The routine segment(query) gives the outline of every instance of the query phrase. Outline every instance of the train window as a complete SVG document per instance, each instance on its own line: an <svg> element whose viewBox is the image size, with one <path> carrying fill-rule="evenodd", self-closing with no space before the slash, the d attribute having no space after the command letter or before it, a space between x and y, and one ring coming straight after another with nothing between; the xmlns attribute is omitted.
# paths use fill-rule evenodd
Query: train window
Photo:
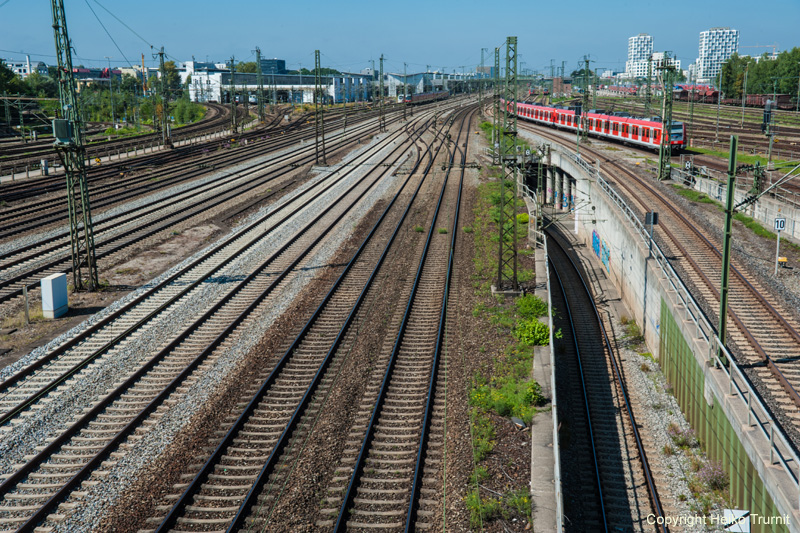
<svg viewBox="0 0 800 533"><path fill-rule="evenodd" d="M642 135L642 136L644 140L648 140L649 138L649 131L647 128L643 128Z"/></svg>
<svg viewBox="0 0 800 533"><path fill-rule="evenodd" d="M639 132L638 130L639 130L638 126L633 126L632 131L632 135L634 136L638 136Z"/></svg>
<svg viewBox="0 0 800 533"><path fill-rule="evenodd" d="M623 135L627 135L628 131L628 126L627 124L623 124L622 131Z"/></svg>

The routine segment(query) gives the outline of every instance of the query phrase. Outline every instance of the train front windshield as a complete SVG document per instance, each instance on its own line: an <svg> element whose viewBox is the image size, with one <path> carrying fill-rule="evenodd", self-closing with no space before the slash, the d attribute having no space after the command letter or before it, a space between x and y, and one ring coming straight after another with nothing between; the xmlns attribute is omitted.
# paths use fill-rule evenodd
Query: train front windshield
<svg viewBox="0 0 800 533"><path fill-rule="evenodd" d="M670 137L672 141L678 141L683 140L683 123L673 123L671 130Z"/></svg>

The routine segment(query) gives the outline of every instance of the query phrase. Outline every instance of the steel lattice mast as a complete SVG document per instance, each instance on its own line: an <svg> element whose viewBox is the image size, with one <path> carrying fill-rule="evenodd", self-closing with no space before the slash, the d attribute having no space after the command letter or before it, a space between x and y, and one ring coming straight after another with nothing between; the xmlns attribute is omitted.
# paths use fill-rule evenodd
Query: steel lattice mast
<svg viewBox="0 0 800 533"><path fill-rule="evenodd" d="M495 47L494 76L494 98L493 143L493 164L498 164L500 156L500 127L501 123L500 118L500 85L499 81L500 59L500 49Z"/></svg>
<svg viewBox="0 0 800 533"><path fill-rule="evenodd" d="M662 107L662 131L659 149L659 165L658 180L670 179L671 174L671 135L672 123L673 95L672 91L673 85L673 77L674 67L668 63L669 57L669 52L664 52L663 62L658 68L662 73L663 102Z"/></svg>
<svg viewBox="0 0 800 533"><path fill-rule="evenodd" d="M52 0L52 16L57 58L57 80L62 119L53 120L55 147L62 161L65 170L67 189L73 280L73 290L77 291L86 288L93 290L99 288L91 212L86 176L85 159L86 155L83 136L83 125L79 108L71 54L71 45L68 35L63 0ZM87 276L85 286L83 277L84 272Z"/></svg>
<svg viewBox="0 0 800 533"><path fill-rule="evenodd" d="M266 118L265 114L264 95L263 74L261 66L261 52L259 47L255 47L256 58L257 88L257 102L259 122L263 124Z"/></svg>
<svg viewBox="0 0 800 533"><path fill-rule="evenodd" d="M229 94L230 98L231 120L231 130L233 134L237 133L237 125L236 110L237 112L235 89L235 56L232 56L230 62L231 67L230 71Z"/></svg>
<svg viewBox="0 0 800 533"><path fill-rule="evenodd" d="M517 127L517 36L507 37L506 71L503 102L503 122L500 140L500 146L503 171L500 186L499 225L499 241L497 291L509 290L518 291L517 268L517 256L516 252L517 238L516 206L518 162L516 141Z"/></svg>
<svg viewBox="0 0 800 533"><path fill-rule="evenodd" d="M318 165L321 161L323 165L327 165L325 152L324 129L323 103L324 95L321 77L320 66L320 51L315 49L315 87L314 92L315 114L315 160Z"/></svg>
<svg viewBox="0 0 800 533"><path fill-rule="evenodd" d="M162 135L162 142L165 146L171 144L168 117L168 113L169 97L167 91L166 73L164 57L165 54L163 45L158 53L159 57L160 86L161 98L161 111L160 116Z"/></svg>

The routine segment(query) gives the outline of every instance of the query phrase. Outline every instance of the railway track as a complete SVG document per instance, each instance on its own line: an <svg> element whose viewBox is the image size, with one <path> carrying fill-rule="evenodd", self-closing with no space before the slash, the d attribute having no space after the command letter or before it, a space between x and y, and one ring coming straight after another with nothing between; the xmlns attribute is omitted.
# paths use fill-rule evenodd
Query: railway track
<svg viewBox="0 0 800 533"><path fill-rule="evenodd" d="M304 440L336 380L340 369L359 333L355 324L363 323L373 306L369 302L381 298L382 285L373 282L382 277L386 258L390 250L397 254L395 239L399 237L405 218L417 210L414 206L426 198L418 195L424 181L412 171L403 188L387 208L334 286L304 328L287 349L280 361L259 386L257 392L241 402L246 407L180 496L176 495L168 500L177 500L164 520L159 520L158 531L173 530L194 531L210 528L235 530L255 520L259 524L268 523L273 506L283 492L291 466L302 451ZM405 209L392 206L405 190L417 186ZM369 239L376 231L393 234L384 247L382 239ZM391 223L381 224L388 213L393 219ZM423 175L428 173L433 162L432 156Z"/></svg>
<svg viewBox="0 0 800 533"><path fill-rule="evenodd" d="M20 167L24 168L26 164L38 164L42 158L55 162L59 159L53 147L52 139L46 139L37 142L19 143L2 143L2 155L7 156L0 163L0 169L9 170L13 167ZM216 131L230 127L230 110L229 106L208 103L209 116L198 122L173 130L172 137L173 142L177 142L197 136L201 132ZM96 140L86 139L87 158L102 157L109 154L124 151L153 142L160 141L161 132L155 132L128 138L124 138L109 140ZM245 118L243 108L237 108L237 117Z"/></svg>
<svg viewBox="0 0 800 533"><path fill-rule="evenodd" d="M665 516L646 455L659 453L642 438L634 417L636 400L629 397L621 373L621 365L606 333L606 327L595 306L593 295L576 266L553 231L548 231L548 249L552 280L557 280L558 289L553 291L554 306L565 311L559 320L566 339L561 345L566 349L556 368L563 428L569 435L561 450L565 489L567 531L656 531L656 527L647 525L647 515Z"/></svg>
<svg viewBox="0 0 800 533"><path fill-rule="evenodd" d="M118 252L145 238L165 230L182 221L207 212L210 208L233 200L239 195L270 183L295 167L307 164L314 161L313 145L302 149L277 155L268 161L249 164L223 179L206 182L196 182L195 186L172 195L161 195L133 209L96 222L95 228L96 257L101 259ZM71 262L66 245L69 234L64 230L47 235L44 239L11 250L0 255L0 302L19 297L24 283L30 288L35 287L41 276L57 272L70 272ZM348 146L364 135L376 129L370 122L350 129L347 134L337 134L329 137L328 148L332 151ZM252 159L256 154L248 152L237 157L243 160ZM264 152L269 153L273 147L266 146ZM280 188L270 194L279 193Z"/></svg>
<svg viewBox="0 0 800 533"><path fill-rule="evenodd" d="M275 222L275 248L267 259L255 258L259 264L243 279L235 278L228 285L235 285L210 309L183 330L179 336L165 344L155 355L131 374L122 373L127 379L112 391L102 394L100 402L79 409L72 415L64 414L65 421L80 417L77 424L65 429L47 445L46 449L20 467L6 465L0 492L6 496L0 511L0 526L29 528L45 519L57 522L63 518L55 511L62 498L69 494L80 500L85 494L76 489L84 477L94 470L98 480L124 454L112 452L123 444L138 441L137 435L158 424L158 420L179 397L194 385L199 385L213 369L222 353L234 343L235 333L252 329L249 323L263 319L276 305L276 289L294 282L308 263L308 257L338 225L368 191L375 187L384 171L372 172L358 178L351 167L339 177L329 177L323 181L347 183L348 191L332 191L325 195L317 191L307 191L313 202L303 208L314 216L305 226L279 236L281 224L291 224L297 217L297 206L288 207L281 222ZM257 221L250 227L259 240L265 235L264 221ZM110 364L98 360L85 367L87 372L97 373L97 369ZM397 137L390 136L381 143L387 150L398 151L390 145ZM354 164L354 169L373 156L365 153ZM12 429L5 434L13 434L22 423L6 422ZM130 339L115 339L118 346L133 344ZM140 332L155 328L140 324L133 330ZM214 277L231 276L223 271L214 271ZM101 343L109 333L96 331ZM256 246L249 242L243 249L250 251ZM186 294L182 297L181 308L187 307ZM61 398L55 390L48 397ZM242 271L231 259L230 266ZM118 376L116 385L124 378Z"/></svg>
<svg viewBox="0 0 800 533"><path fill-rule="evenodd" d="M333 531L368 529L404 528L407 532L419 527L433 527L438 503L436 496L442 494L442 479L444 435L442 431L444 400L438 377L447 315L447 306L463 178L463 168L460 180L451 179L448 171L441 189L412 287L394 340L387 339L379 357L383 371L375 375L369 388L378 390L375 398L364 398L348 438L351 446L340 461L339 474L328 488L327 504L340 504ZM471 113L462 118L455 146L468 137ZM448 240L436 235L435 227L446 228L451 236ZM430 437L434 423L437 428L435 437ZM451 167L455 157L454 151L449 159ZM327 519L317 525L328 526ZM462 151L462 165L467 154Z"/></svg>
<svg viewBox="0 0 800 533"><path fill-rule="evenodd" d="M794 312L775 296L755 277L745 272L734 258L731 267L729 298L729 328L726 342L736 356L737 362L760 393L786 433L791 437L796 452L800 446L800 368L797 363L800 346L800 325ZM662 195L655 185L604 155L586 148L584 152L604 164L606 169L613 168L617 179L608 178L609 184L623 189L626 196L634 201L640 216L645 211L658 210L661 223L656 228L656 239L672 256L672 264L692 288L696 299L707 304L705 310L711 324L718 323L718 310L721 264L719 237L692 221Z"/></svg>

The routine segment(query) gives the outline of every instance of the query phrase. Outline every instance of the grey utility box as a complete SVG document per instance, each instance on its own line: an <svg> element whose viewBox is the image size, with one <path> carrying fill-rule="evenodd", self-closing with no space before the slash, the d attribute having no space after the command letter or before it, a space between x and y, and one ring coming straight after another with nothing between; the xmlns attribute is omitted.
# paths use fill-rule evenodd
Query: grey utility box
<svg viewBox="0 0 800 533"><path fill-rule="evenodd" d="M60 272L41 279L42 303L42 309L44 317L52 319L57 318L65 314L68 310L68 303L67 280L66 274Z"/></svg>

